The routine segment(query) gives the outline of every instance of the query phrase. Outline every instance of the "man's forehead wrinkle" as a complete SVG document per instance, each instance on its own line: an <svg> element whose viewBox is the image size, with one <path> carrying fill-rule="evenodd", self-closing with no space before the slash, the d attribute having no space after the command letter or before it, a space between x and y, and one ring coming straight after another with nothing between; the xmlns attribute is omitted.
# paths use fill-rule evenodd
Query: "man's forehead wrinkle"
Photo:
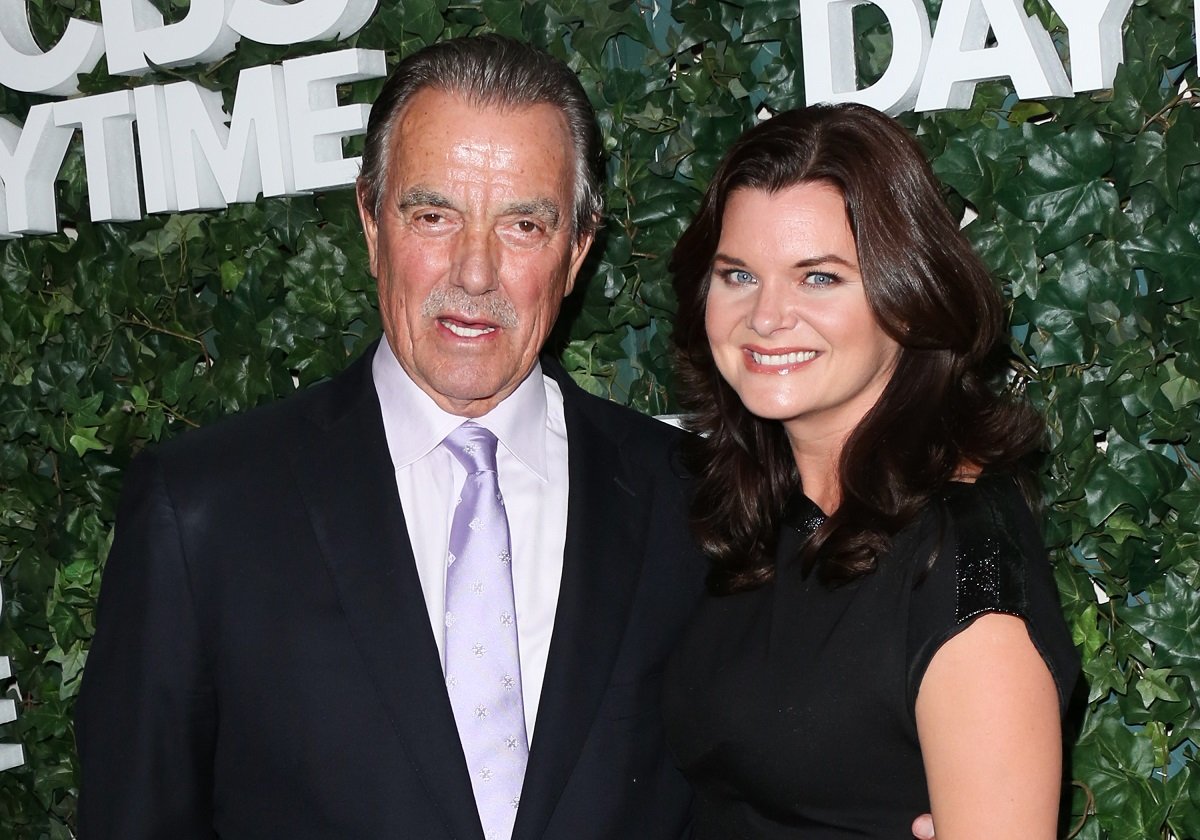
<svg viewBox="0 0 1200 840"><path fill-rule="evenodd" d="M571 166L569 128L562 114L547 103L534 105L491 102L484 104L457 91L422 91L405 107L393 138L392 179L395 209L408 213L423 207L448 211L491 224L524 216L556 234L571 225L574 202L574 170ZM544 127L541 131L516 137L493 128L498 124L535 122ZM456 113L454 121L440 118L448 111ZM566 165L569 171L547 177L552 170L555 174ZM562 128L562 142L553 142ZM540 152L531 159L529 152L531 148Z"/></svg>

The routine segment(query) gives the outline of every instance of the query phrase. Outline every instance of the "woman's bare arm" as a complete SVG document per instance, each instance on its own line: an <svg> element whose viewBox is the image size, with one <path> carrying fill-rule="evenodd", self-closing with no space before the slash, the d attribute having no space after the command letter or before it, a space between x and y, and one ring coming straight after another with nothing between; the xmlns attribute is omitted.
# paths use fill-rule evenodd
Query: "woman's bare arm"
<svg viewBox="0 0 1200 840"><path fill-rule="evenodd" d="M1010 615L988 613L946 643L934 655L923 678L916 702L916 718L938 840L1053 840L1056 833L1061 782L1062 740L1058 696L1051 674L1030 638L1024 620Z"/></svg>

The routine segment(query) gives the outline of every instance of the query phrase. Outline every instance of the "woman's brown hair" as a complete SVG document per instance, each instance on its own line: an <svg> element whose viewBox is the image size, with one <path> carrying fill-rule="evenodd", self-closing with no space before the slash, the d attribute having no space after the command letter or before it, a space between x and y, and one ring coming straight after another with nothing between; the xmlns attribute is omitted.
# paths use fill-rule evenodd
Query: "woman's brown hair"
<svg viewBox="0 0 1200 840"><path fill-rule="evenodd" d="M679 306L674 333L682 399L696 435L686 444L685 457L699 480L692 508L693 528L713 564L709 587L721 594L752 588L772 579L776 537L786 501L802 487L782 424L752 415L716 370L705 329L705 311L712 265L728 196L739 188L776 192L803 183L826 183L840 190L855 241L866 297L879 326L901 346L895 370L881 397L846 441L839 463L841 502L806 545L805 558L828 584L842 583L872 571L900 529L913 521L964 465L1013 470L1040 446L1044 428L1040 417L1024 402L1002 388L1008 355L1004 305L988 274L945 205L939 185L915 140L893 119L862 105L820 105L782 113L746 131L731 147L716 170L696 217L674 248L671 265Z"/></svg>

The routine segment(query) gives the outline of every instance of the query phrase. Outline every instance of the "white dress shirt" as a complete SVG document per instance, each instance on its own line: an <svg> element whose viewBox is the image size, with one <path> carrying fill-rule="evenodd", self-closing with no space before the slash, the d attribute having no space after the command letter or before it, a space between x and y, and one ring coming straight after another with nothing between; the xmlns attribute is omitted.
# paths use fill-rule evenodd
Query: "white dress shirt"
<svg viewBox="0 0 1200 840"><path fill-rule="evenodd" d="M562 573L567 516L568 486L567 440L561 390L537 365L515 391L492 411L474 420L497 436L497 475L508 515L513 558L512 567L524 709L528 736L531 741L550 645ZM467 475L464 469L439 443L466 419L444 411L412 381L396 359L386 340L382 340L371 363L397 486L433 633L444 667L444 607L448 546L454 504Z"/></svg>

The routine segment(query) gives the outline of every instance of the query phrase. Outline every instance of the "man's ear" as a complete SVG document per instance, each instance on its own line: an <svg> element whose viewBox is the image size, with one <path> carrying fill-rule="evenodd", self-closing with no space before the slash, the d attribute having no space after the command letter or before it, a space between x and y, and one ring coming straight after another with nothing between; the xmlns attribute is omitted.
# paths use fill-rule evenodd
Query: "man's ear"
<svg viewBox="0 0 1200 840"><path fill-rule="evenodd" d="M377 278L377 242L378 226L375 211L374 203L368 201L366 184L361 177L355 182L356 200L358 212L363 229L369 260L369 269L372 276Z"/></svg>
<svg viewBox="0 0 1200 840"><path fill-rule="evenodd" d="M569 265L567 280L563 294L564 298L573 290L577 276L595 239L595 230L599 227L600 219L596 217L590 230L576 237L574 243Z"/></svg>

